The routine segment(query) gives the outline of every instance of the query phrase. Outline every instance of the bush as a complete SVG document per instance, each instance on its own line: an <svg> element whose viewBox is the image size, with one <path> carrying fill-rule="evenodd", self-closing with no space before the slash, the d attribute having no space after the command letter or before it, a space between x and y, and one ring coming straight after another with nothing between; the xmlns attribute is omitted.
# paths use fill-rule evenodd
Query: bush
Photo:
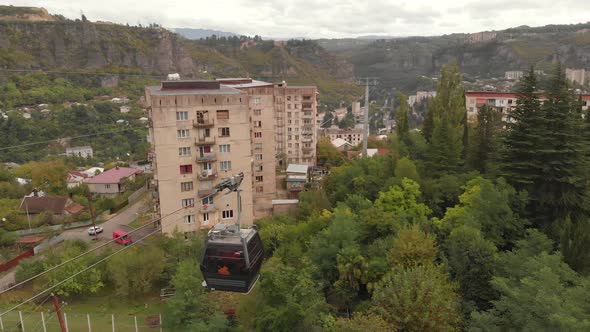
<svg viewBox="0 0 590 332"><path fill-rule="evenodd" d="M97 211L104 211L109 210L115 207L116 206L116 202L112 199L108 198L101 198L96 202Z"/></svg>
<svg viewBox="0 0 590 332"><path fill-rule="evenodd" d="M37 227L47 225L53 225L55 220L53 212L49 211L45 211L41 213L36 217L34 222Z"/></svg>
<svg viewBox="0 0 590 332"><path fill-rule="evenodd" d="M42 260L32 258L28 258L21 261L16 272L15 277L16 282L20 282L29 278L45 270L44 265Z"/></svg>
<svg viewBox="0 0 590 332"><path fill-rule="evenodd" d="M77 215L77 220L80 221L84 221L91 220L92 217L90 213L91 212L85 211Z"/></svg>

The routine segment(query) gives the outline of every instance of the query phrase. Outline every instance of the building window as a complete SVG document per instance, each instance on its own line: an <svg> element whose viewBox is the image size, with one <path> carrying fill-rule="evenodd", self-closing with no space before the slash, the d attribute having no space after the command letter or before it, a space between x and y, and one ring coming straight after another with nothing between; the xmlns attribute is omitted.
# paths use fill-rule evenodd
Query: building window
<svg viewBox="0 0 590 332"><path fill-rule="evenodd" d="M256 182L263 182L263 176L256 176L255 178Z"/></svg>
<svg viewBox="0 0 590 332"><path fill-rule="evenodd" d="M229 118L229 110L217 110L216 112L216 116L218 120L228 120Z"/></svg>
<svg viewBox="0 0 590 332"><path fill-rule="evenodd" d="M181 190L182 192L191 191L193 190L193 183L192 181L190 182L182 182L181 185Z"/></svg>
<svg viewBox="0 0 590 332"><path fill-rule="evenodd" d="M263 193L263 186L256 186L256 193Z"/></svg>
<svg viewBox="0 0 590 332"><path fill-rule="evenodd" d="M223 144L219 145L219 152L222 153L230 153L230 144Z"/></svg>
<svg viewBox="0 0 590 332"><path fill-rule="evenodd" d="M292 140L292 135L288 135L288 140Z"/></svg>
<svg viewBox="0 0 590 332"><path fill-rule="evenodd" d="M188 112L186 111L179 111L177 112L176 113L176 120L179 121L188 120Z"/></svg>
<svg viewBox="0 0 590 332"><path fill-rule="evenodd" d="M255 154L255 160L261 160L263 159L262 154Z"/></svg>
<svg viewBox="0 0 590 332"><path fill-rule="evenodd" d="M288 147L291 148L292 148L292 143L288 143Z"/></svg>
<svg viewBox="0 0 590 332"><path fill-rule="evenodd" d="M257 97L253 97L255 98L252 98L252 103L255 104L260 104L261 102L261 98Z"/></svg>
<svg viewBox="0 0 590 332"><path fill-rule="evenodd" d="M287 101L291 101L291 96L287 96Z"/></svg>
<svg viewBox="0 0 590 332"><path fill-rule="evenodd" d="M287 104L287 109L291 109L291 104Z"/></svg>
<svg viewBox="0 0 590 332"><path fill-rule="evenodd" d="M203 198L201 203L203 204L201 205L209 205L213 204L213 196L210 196Z"/></svg>
<svg viewBox="0 0 590 332"><path fill-rule="evenodd" d="M108 189L110 189L110 184L105 184L105 188Z"/></svg>
<svg viewBox="0 0 590 332"><path fill-rule="evenodd" d="M292 120L288 120L288 123L289 125L292 124Z"/></svg>
<svg viewBox="0 0 590 332"><path fill-rule="evenodd" d="M230 135L230 128L228 127L222 127L218 129L220 138L221 137L229 137Z"/></svg>
<svg viewBox="0 0 590 332"><path fill-rule="evenodd" d="M263 171L263 165L255 165L254 168L256 172L260 172Z"/></svg>
<svg viewBox="0 0 590 332"><path fill-rule="evenodd" d="M220 169L223 171L227 171L231 170L231 161L221 161L220 164Z"/></svg>
<svg viewBox="0 0 590 332"><path fill-rule="evenodd" d="M203 225L208 225L210 220L209 217L209 213L203 213Z"/></svg>
<svg viewBox="0 0 590 332"><path fill-rule="evenodd" d="M177 137L180 138L186 138L190 137L190 130L188 129L179 129L181 130L177 130Z"/></svg>
<svg viewBox="0 0 590 332"><path fill-rule="evenodd" d="M222 218L225 219L229 219L233 218L233 210L225 210L223 211L222 212Z"/></svg>
<svg viewBox="0 0 590 332"><path fill-rule="evenodd" d="M180 165L180 174L192 174L192 165Z"/></svg>
<svg viewBox="0 0 590 332"><path fill-rule="evenodd" d="M179 156L190 156L191 154L191 148L189 147L180 147L179 150Z"/></svg>
<svg viewBox="0 0 590 332"><path fill-rule="evenodd" d="M254 150L262 150L262 143L254 143L253 146Z"/></svg>
<svg viewBox="0 0 590 332"><path fill-rule="evenodd" d="M261 115L262 110L260 109L255 109L254 111L253 109L253 114L257 116Z"/></svg>
<svg viewBox="0 0 590 332"><path fill-rule="evenodd" d="M287 112L287 117L291 118L292 117L292 113L291 112Z"/></svg>
<svg viewBox="0 0 590 332"><path fill-rule="evenodd" d="M290 126L288 129L288 132L292 132L292 128Z"/></svg>
<svg viewBox="0 0 590 332"><path fill-rule="evenodd" d="M255 132L254 135L255 138L262 138L262 132Z"/></svg>
<svg viewBox="0 0 590 332"><path fill-rule="evenodd" d="M262 122L260 121L254 121L254 127L260 128L261 126L262 128Z"/></svg>
<svg viewBox="0 0 590 332"><path fill-rule="evenodd" d="M195 216L193 215L185 215L184 218L184 223L187 224L193 224L195 221Z"/></svg>
<svg viewBox="0 0 590 332"><path fill-rule="evenodd" d="M182 206L183 208L188 207L193 207L194 205L194 198L191 198L187 199L182 199Z"/></svg>

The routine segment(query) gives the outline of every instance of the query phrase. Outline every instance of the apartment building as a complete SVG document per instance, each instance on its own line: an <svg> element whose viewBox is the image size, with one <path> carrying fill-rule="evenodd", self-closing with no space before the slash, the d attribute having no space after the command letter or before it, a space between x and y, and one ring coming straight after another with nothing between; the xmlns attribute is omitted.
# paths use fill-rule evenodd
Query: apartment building
<svg viewBox="0 0 590 332"><path fill-rule="evenodd" d="M157 183L157 207L160 213L163 233L172 233L176 231L185 233L194 232L203 227L210 227L217 222L232 223L238 221L237 195L214 194L214 186L224 179L240 172L244 172L244 180L241 186L242 208L241 221L244 225L253 223L252 174L252 150L250 134L249 97L247 93L216 81L163 81L160 86L146 87L146 102L151 125L150 134L153 146L154 176Z"/></svg>
<svg viewBox="0 0 590 332"><path fill-rule="evenodd" d="M242 186L242 224L251 224L254 219L268 215L272 210L272 200L277 198L276 168L292 163L316 165L317 87L287 87L284 82L278 85L246 78L225 78L216 80L196 81L163 81L160 86L146 87L146 103L150 120L150 141L153 146L152 158L158 191L157 206L162 217L163 232L190 232L222 222L228 223L235 222L237 217L237 204L236 195L212 195L214 186L225 178L243 171L245 176Z"/></svg>
<svg viewBox="0 0 590 332"><path fill-rule="evenodd" d="M503 113L503 121L510 121L510 113L517 104L518 94L514 93L494 92L466 92L465 95L467 112L469 121L475 121L479 108L484 105L487 105L495 108L499 111ZM583 94L581 97L583 101L583 109L586 110L590 107L590 94Z"/></svg>
<svg viewBox="0 0 590 332"><path fill-rule="evenodd" d="M363 128L350 128L342 129L335 127L325 128L320 131L321 136L326 137L333 141L337 139L342 139L353 146L356 146L362 143L364 130Z"/></svg>
<svg viewBox="0 0 590 332"><path fill-rule="evenodd" d="M302 164L311 166L315 165L317 157L316 149L317 137L317 116L318 92L316 86L289 86L284 82L274 85L276 124L277 165L282 168L286 168L288 164Z"/></svg>
<svg viewBox="0 0 590 332"><path fill-rule="evenodd" d="M567 79L572 82L581 85L585 85L586 83L586 70L584 69L573 69L567 68L566 71L566 79Z"/></svg>

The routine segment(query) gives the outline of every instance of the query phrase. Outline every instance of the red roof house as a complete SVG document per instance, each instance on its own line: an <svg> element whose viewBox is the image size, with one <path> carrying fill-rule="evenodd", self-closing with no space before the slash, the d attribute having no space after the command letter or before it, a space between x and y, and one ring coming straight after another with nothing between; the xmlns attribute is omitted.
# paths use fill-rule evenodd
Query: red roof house
<svg viewBox="0 0 590 332"><path fill-rule="evenodd" d="M116 167L111 169L97 175L92 178L86 180L85 182L88 186L91 192L106 195L117 195L125 190L124 183L127 179L131 180L135 179L135 175L142 173L142 170L134 168L124 167L120 167Z"/></svg>

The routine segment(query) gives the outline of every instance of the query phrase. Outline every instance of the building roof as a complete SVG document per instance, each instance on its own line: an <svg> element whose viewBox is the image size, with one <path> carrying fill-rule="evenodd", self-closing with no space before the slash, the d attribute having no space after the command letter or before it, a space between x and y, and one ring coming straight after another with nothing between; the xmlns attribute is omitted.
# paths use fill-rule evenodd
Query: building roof
<svg viewBox="0 0 590 332"><path fill-rule="evenodd" d="M50 211L56 214L63 214L68 200L68 198L59 196L51 197L46 196L42 197L36 196L31 197L24 197L21 203L20 208L21 210L29 213L36 214L46 211Z"/></svg>
<svg viewBox="0 0 590 332"><path fill-rule="evenodd" d="M71 214L76 214L84 210L84 206L75 202L73 202L73 203L66 206L64 210Z"/></svg>
<svg viewBox="0 0 590 332"><path fill-rule="evenodd" d="M44 236L32 235L28 235L22 237L15 242L18 244L34 244L39 242L45 239L45 237Z"/></svg>
<svg viewBox="0 0 590 332"><path fill-rule="evenodd" d="M298 164L289 164L287 168L287 173L298 173L307 174L308 168L309 167L308 165Z"/></svg>
<svg viewBox="0 0 590 332"><path fill-rule="evenodd" d="M307 180L307 176L305 175L288 175L286 181L289 182L306 182Z"/></svg>
<svg viewBox="0 0 590 332"><path fill-rule="evenodd" d="M90 177L89 176L88 174L78 171L68 171L68 175L79 177L86 178Z"/></svg>
<svg viewBox="0 0 590 332"><path fill-rule="evenodd" d="M121 180L126 178L132 175L143 172L140 170L135 168L123 167L116 167L97 175L90 179L86 181L86 183L93 184L117 184L121 182Z"/></svg>
<svg viewBox="0 0 590 332"><path fill-rule="evenodd" d="M263 81L253 80L249 78L222 78L216 80L220 81L224 85L225 85L240 89L241 88L245 88L266 87L273 87L272 83L265 82Z"/></svg>
<svg viewBox="0 0 590 332"><path fill-rule="evenodd" d="M204 95L217 94L221 95L234 94L240 94L245 93L237 89L227 85L221 84L216 81L206 81L217 84L215 88L207 87L208 88L191 87L190 82L201 82L199 81L168 81L171 82L177 82L178 88L162 88L162 86L148 86L147 88L151 95L163 96L174 95ZM184 82L187 85L179 85ZM164 84L168 82L163 82Z"/></svg>
<svg viewBox="0 0 590 332"><path fill-rule="evenodd" d="M349 142L341 138L337 138L331 141L332 145L333 145L337 148L341 147L345 145L353 146Z"/></svg>
<svg viewBox="0 0 590 332"><path fill-rule="evenodd" d="M96 175L96 171L99 171L100 173L104 172L104 168L98 167L92 167L88 169L81 172L90 176L92 176L91 177Z"/></svg>

